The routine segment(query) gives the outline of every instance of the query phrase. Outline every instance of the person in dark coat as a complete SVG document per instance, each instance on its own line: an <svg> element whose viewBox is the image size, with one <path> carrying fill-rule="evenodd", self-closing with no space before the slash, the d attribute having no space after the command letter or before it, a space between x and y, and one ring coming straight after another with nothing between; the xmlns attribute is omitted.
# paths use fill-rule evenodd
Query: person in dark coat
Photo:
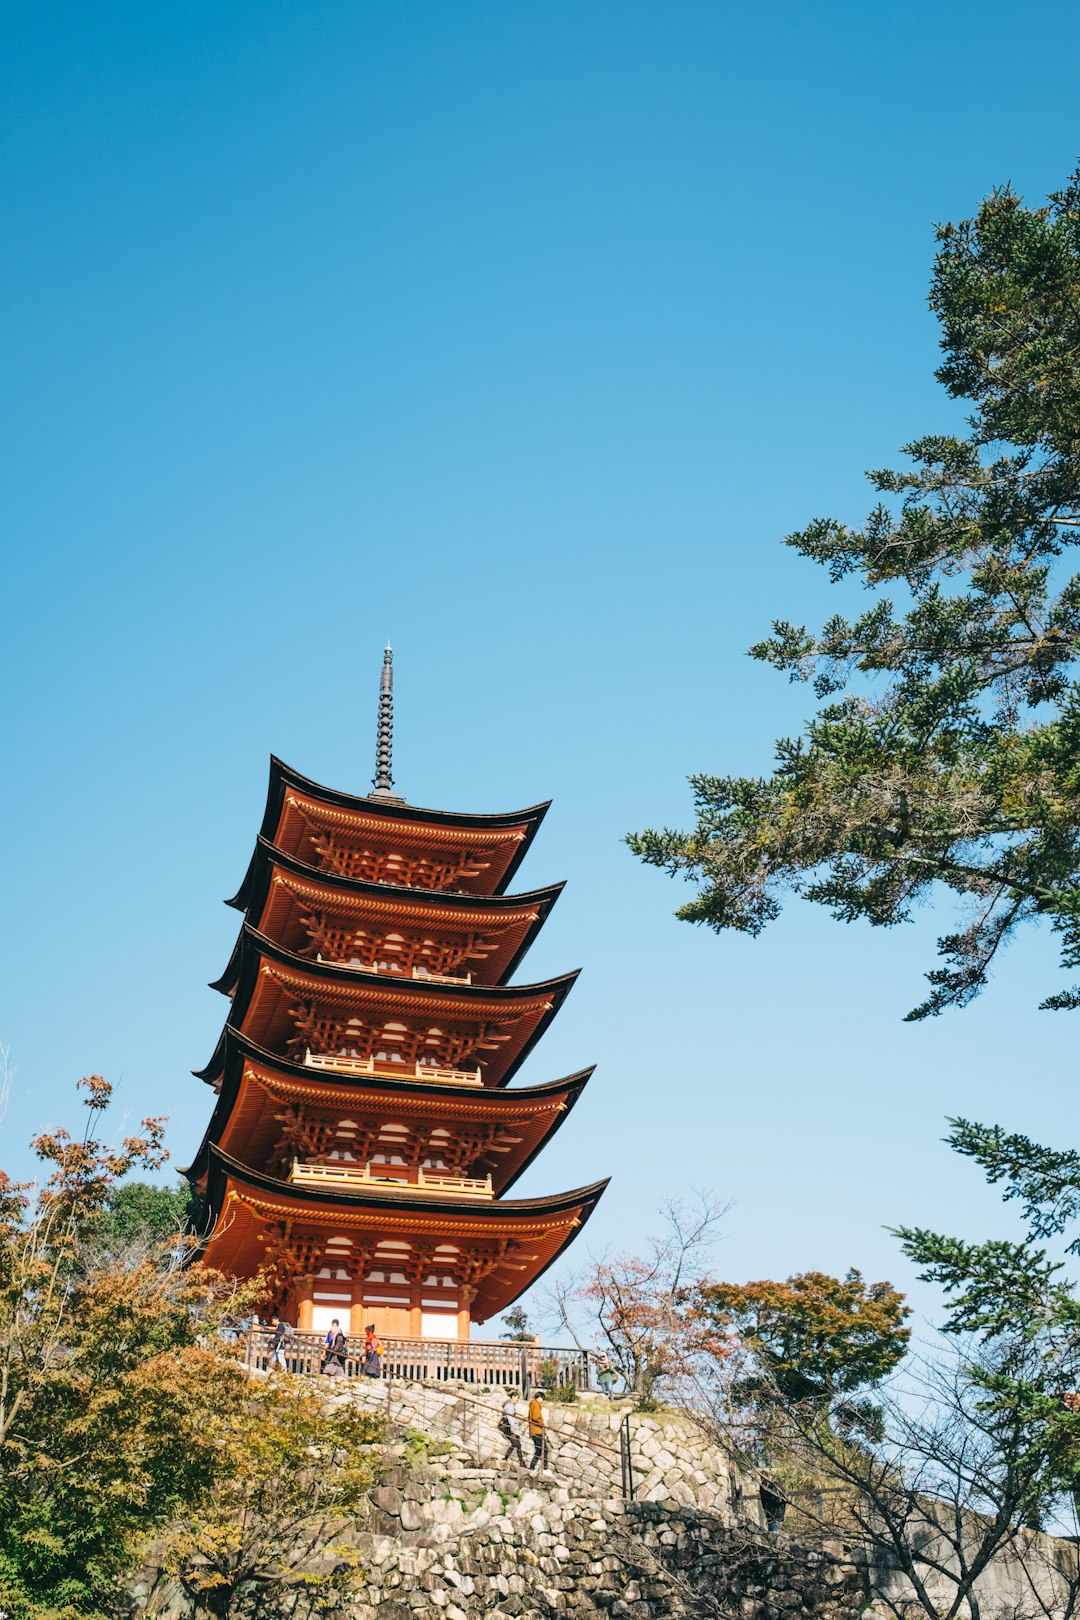
<svg viewBox="0 0 1080 1620"><path fill-rule="evenodd" d="M363 1352L363 1372L366 1377L377 1378L382 1376L381 1358L384 1352L384 1347L375 1330L374 1324L369 1324L365 1330L365 1336Z"/></svg>
<svg viewBox="0 0 1080 1620"><path fill-rule="evenodd" d="M285 1348L285 1340L291 1337L293 1332L291 1325L287 1323L283 1316L278 1316L269 1344L269 1365L278 1367L283 1371L287 1371Z"/></svg>
<svg viewBox="0 0 1080 1620"><path fill-rule="evenodd" d="M322 1373L330 1378L346 1377L345 1363L347 1350L347 1338L341 1331L338 1319L333 1319L328 1337L329 1342L322 1366Z"/></svg>
<svg viewBox="0 0 1080 1620"><path fill-rule="evenodd" d="M508 1441L503 1460L507 1461L515 1454L519 1464L524 1468L525 1462L522 1450L518 1420L517 1409L512 1392L509 1392L502 1408L497 1427L500 1433Z"/></svg>

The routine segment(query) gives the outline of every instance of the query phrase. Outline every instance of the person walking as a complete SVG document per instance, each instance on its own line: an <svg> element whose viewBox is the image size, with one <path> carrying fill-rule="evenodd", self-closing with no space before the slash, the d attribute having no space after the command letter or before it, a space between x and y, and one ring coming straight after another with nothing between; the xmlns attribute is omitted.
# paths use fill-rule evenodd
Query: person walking
<svg viewBox="0 0 1080 1620"><path fill-rule="evenodd" d="M286 1362L285 1349L285 1340L292 1336L293 1330L284 1317L279 1315L269 1343L269 1365L279 1367L283 1372L288 1370Z"/></svg>
<svg viewBox="0 0 1080 1620"><path fill-rule="evenodd" d="M347 1350L347 1338L341 1331L338 1319L334 1319L327 1336L328 1344L321 1371L324 1375L331 1378L346 1377L345 1363Z"/></svg>
<svg viewBox="0 0 1080 1620"><path fill-rule="evenodd" d="M528 1411L529 1434L533 1444L533 1456L529 1466L534 1472L542 1465L546 1470L547 1464L546 1424L543 1408L543 1396L541 1391L536 1389L529 1404Z"/></svg>
<svg viewBox="0 0 1080 1620"><path fill-rule="evenodd" d="M504 1462L509 1460L512 1454L516 1454L517 1461L522 1467L526 1466L522 1450L516 1403L511 1392L504 1403L497 1426L500 1433L507 1441L507 1447L503 1458Z"/></svg>
<svg viewBox="0 0 1080 1620"><path fill-rule="evenodd" d="M381 1358L384 1353L384 1346L376 1332L374 1324L369 1324L365 1330L365 1337L363 1351L363 1375L372 1378L378 1378L382 1376Z"/></svg>

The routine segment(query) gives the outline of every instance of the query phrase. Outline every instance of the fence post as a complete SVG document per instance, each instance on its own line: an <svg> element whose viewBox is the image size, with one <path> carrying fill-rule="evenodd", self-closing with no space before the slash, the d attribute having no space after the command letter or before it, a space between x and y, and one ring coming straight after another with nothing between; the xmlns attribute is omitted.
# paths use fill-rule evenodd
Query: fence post
<svg viewBox="0 0 1080 1620"><path fill-rule="evenodd" d="M620 1441L620 1457L622 1481L622 1493L625 1501L634 1502L634 1486L631 1444L630 1416L626 1414L619 1429Z"/></svg>
<svg viewBox="0 0 1080 1620"><path fill-rule="evenodd" d="M522 1348L519 1353L519 1365L522 1399L528 1399L531 1391L531 1383L527 1353Z"/></svg>

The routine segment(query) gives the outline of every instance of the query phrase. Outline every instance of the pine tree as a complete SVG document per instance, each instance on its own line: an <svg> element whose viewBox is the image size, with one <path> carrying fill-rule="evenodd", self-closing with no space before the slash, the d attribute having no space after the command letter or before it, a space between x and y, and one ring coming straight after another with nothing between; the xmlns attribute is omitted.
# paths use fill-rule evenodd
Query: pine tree
<svg viewBox="0 0 1080 1620"><path fill-rule="evenodd" d="M943 361L936 374L951 396L973 407L966 436L930 435L905 446L910 466L868 474L881 498L860 530L832 518L816 519L786 542L839 581L855 576L873 593L873 604L853 620L837 614L817 633L780 619L750 654L812 685L821 705L802 736L777 743L775 770L766 778L703 775L691 778L698 820L690 832L648 830L628 837L641 859L697 882L698 894L677 913L686 920L755 934L779 913L784 893L796 892L831 909L837 919L897 924L938 884L959 896L963 920L938 942L945 964L928 974L932 993L907 1016L916 1020L968 1002L982 989L998 949L1025 921L1044 919L1061 934L1063 967L1080 966L1080 687L1075 666L1080 639L1080 574L1069 573L1071 551L1080 537L1080 169L1043 207L1029 209L1009 187L993 192L972 219L940 227L929 303L940 321ZM1043 1007L1080 1006L1080 988L1051 993Z"/></svg>

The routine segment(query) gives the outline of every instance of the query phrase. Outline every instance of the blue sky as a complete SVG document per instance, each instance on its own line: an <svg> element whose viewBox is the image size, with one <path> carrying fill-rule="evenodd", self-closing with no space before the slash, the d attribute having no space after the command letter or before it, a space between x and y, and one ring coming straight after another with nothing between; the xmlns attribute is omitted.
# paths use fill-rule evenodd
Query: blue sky
<svg viewBox="0 0 1080 1620"><path fill-rule="evenodd" d="M633 861L619 841L626 829L689 819L688 772L767 770L773 737L796 730L811 698L743 655L774 615L813 622L846 600L780 542L815 514L859 519L871 502L861 471L959 416L933 379L937 333L925 305L934 220L961 217L1006 179L1034 201L1065 179L1077 156L1075 7L989 4L453 3L102 4L22 4L6 11L3 74L3 439L4 881L0 1029L18 1069L2 1134L3 1161L21 1171L29 1132L73 1117L73 1081L100 1069L131 1116L167 1111L178 1163L198 1142L210 1097L188 1073L209 1057L226 1005L204 986L223 969L237 921L219 902L239 885L260 818L270 751L319 780L362 793L370 781L379 655L388 635L397 654L397 782L413 802L476 811L556 801L519 879L569 885L527 964L531 977L583 966L581 981L522 1076L539 1081L597 1062L590 1090L520 1189L533 1193L614 1177L583 1245L639 1245L665 1195L699 1185L735 1200L715 1265L733 1279L848 1267L912 1284L884 1226L910 1220L976 1235L1011 1229L997 1199L939 1143L947 1112L994 1119L1064 1145L1071 1139L1075 1024L1035 1009L1058 980L1052 941L1032 935L1009 950L991 992L968 1012L908 1027L947 910L874 934L796 905L757 942L695 931L671 918L681 890Z"/></svg>

